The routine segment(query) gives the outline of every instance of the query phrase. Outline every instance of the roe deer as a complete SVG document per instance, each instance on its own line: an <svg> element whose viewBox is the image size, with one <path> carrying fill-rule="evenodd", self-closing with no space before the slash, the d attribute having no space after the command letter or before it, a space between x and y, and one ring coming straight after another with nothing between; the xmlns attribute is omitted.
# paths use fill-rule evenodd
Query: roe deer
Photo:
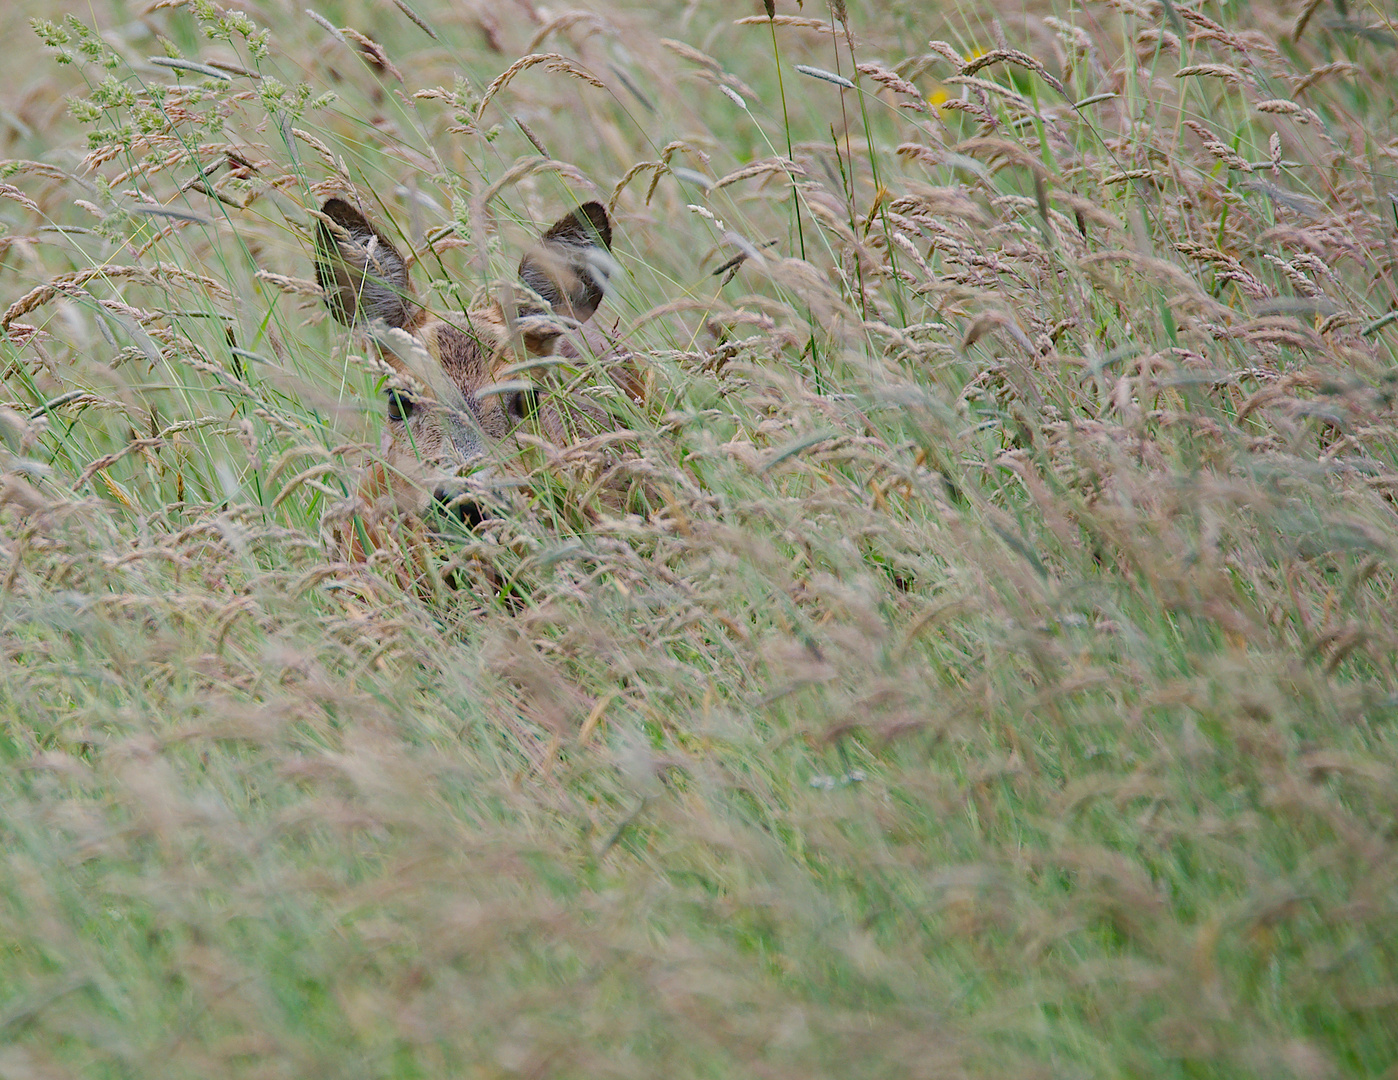
<svg viewBox="0 0 1398 1080"><path fill-rule="evenodd" d="M530 369L517 353L536 359L556 353L577 360L581 354L563 332L570 326L581 327L595 312L617 267L610 253L611 225L603 205L590 201L556 221L524 255L517 270L522 288L502 288L497 298L464 313L434 314L417 301L410 285L407 262L392 243L346 199L330 198L315 217L316 274L331 312L340 323L367 331L380 357L400 376L388 390L384 462L372 470L362 493L372 501L390 494L397 509L421 514L434 503L472 526L488 515L462 475L484 465L488 449L528 418L547 441L562 448L575 440L579 425L599 434L617 426L596 402L552 389L542 380L519 378ZM637 401L642 393L630 356L589 326L584 334L589 347L607 362L611 381Z"/></svg>

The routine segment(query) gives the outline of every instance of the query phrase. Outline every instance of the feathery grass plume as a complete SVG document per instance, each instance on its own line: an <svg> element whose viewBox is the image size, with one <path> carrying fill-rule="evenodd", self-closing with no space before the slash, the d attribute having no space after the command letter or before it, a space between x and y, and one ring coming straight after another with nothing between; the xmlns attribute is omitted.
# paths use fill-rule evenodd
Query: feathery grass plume
<svg viewBox="0 0 1398 1080"><path fill-rule="evenodd" d="M494 97L519 73L541 64L549 71L565 73L600 89L605 89L605 85L598 78L570 59L557 53L529 54L514 62L488 85L477 107L476 114L477 122L483 116L486 108Z"/></svg>
<svg viewBox="0 0 1398 1080"><path fill-rule="evenodd" d="M669 38L662 38L658 41L663 47L681 57L717 73L722 72L722 65L714 58L685 42Z"/></svg>
<svg viewBox="0 0 1398 1080"><path fill-rule="evenodd" d="M211 224L210 219L202 215L192 212L164 206L155 206L142 205L130 207L130 212L134 214L163 217L183 222L205 225Z"/></svg>
<svg viewBox="0 0 1398 1080"><path fill-rule="evenodd" d="M796 65L796 70L805 75L835 84L844 88L855 89L855 84L845 77L823 69L808 65Z"/></svg>
<svg viewBox="0 0 1398 1080"><path fill-rule="evenodd" d="M1041 61L1031 55L1015 49L997 48L967 59L959 74L965 76L973 75L990 65L1003 62L1013 64L1034 72L1050 86L1065 98L1071 97L1066 88L1059 79L1050 73Z"/></svg>
<svg viewBox="0 0 1398 1080"><path fill-rule="evenodd" d="M169 284L196 284L223 299L232 299L232 292L222 283L207 276L171 265L157 264L153 267L133 266L102 266L55 276L47 283L31 290L10 305L0 319L0 330L7 328L12 321L49 303L61 294L75 295L94 281L136 279L147 284L157 284L163 281Z"/></svg>
<svg viewBox="0 0 1398 1080"><path fill-rule="evenodd" d="M361 53L377 68L388 74L396 81L401 83L405 81L403 74L390 60L384 48L380 44L352 28L346 27L341 29L342 36L357 45Z"/></svg>
<svg viewBox="0 0 1398 1080"><path fill-rule="evenodd" d="M199 74L225 82L231 81L231 74L226 70L211 65L174 57L149 57L146 62L155 65L181 71L186 71Z"/></svg>
<svg viewBox="0 0 1398 1080"><path fill-rule="evenodd" d="M1217 78L1231 82L1240 82L1243 77L1241 72L1231 66L1220 64L1196 64L1180 68L1175 73L1175 78L1186 78L1192 76L1207 76Z"/></svg>
<svg viewBox="0 0 1398 1080"><path fill-rule="evenodd" d="M967 75L952 75L942 80L946 85L971 87L985 94L999 97L1029 115L1039 115L1028 100L1018 92L993 81Z"/></svg>
<svg viewBox="0 0 1398 1080"><path fill-rule="evenodd" d="M552 156L548 152L539 138L529 126L516 115L513 119L532 146L542 155L547 158Z"/></svg>
<svg viewBox="0 0 1398 1080"><path fill-rule="evenodd" d="M836 35L846 33L842 28L832 26L829 22L809 17L782 15L764 16L751 16L733 20L733 25L767 25L773 27L789 27L816 31L823 34Z"/></svg>
<svg viewBox="0 0 1398 1080"><path fill-rule="evenodd" d="M622 177L618 180L608 201L608 211L614 212L618 198L633 179L645 172L651 172L657 176L665 170L667 165L662 161L643 161L632 165Z"/></svg>
<svg viewBox="0 0 1398 1080"><path fill-rule="evenodd" d="M6 183L0 183L0 197L14 201L36 213L42 213L39 204L30 198L14 185Z"/></svg>
<svg viewBox="0 0 1398 1080"><path fill-rule="evenodd" d="M594 13L581 10L570 10L555 16L541 24L525 46L525 51L531 53L551 35L581 25L593 30L615 32L607 21Z"/></svg>
<svg viewBox="0 0 1398 1080"><path fill-rule="evenodd" d="M348 40L342 31L328 20L313 9L307 8L305 14L334 37L339 43L348 45Z"/></svg>
<svg viewBox="0 0 1398 1080"><path fill-rule="evenodd" d="M771 173L782 173L793 176L802 176L807 173L802 167L790 161L781 159L772 159L738 169L712 182L713 189L718 190L743 180Z"/></svg>
<svg viewBox="0 0 1398 1080"><path fill-rule="evenodd" d="M868 76L880 84L895 92L916 97L920 96L916 86L881 65L870 63L863 63L856 66L859 73Z"/></svg>
<svg viewBox="0 0 1398 1080"><path fill-rule="evenodd" d="M245 77L254 80L259 80L263 77L260 73L237 64L219 60L210 60L209 66L233 76Z"/></svg>
<svg viewBox="0 0 1398 1080"><path fill-rule="evenodd" d="M439 34L412 8L403 0L393 0L394 5L418 27L435 40L440 40Z"/></svg>

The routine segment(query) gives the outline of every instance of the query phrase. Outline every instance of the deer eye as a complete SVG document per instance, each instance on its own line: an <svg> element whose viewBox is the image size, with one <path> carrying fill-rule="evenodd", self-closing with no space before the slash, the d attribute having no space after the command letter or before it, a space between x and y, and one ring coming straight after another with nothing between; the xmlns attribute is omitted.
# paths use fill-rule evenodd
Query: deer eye
<svg viewBox="0 0 1398 1080"><path fill-rule="evenodd" d="M413 413L417 404L412 395L401 389L389 389L386 394L387 400L387 415L389 420L401 422L406 421Z"/></svg>
<svg viewBox="0 0 1398 1080"><path fill-rule="evenodd" d="M532 388L526 388L508 394L503 403L508 416L517 422L521 422L531 417L537 412L538 406L537 392Z"/></svg>

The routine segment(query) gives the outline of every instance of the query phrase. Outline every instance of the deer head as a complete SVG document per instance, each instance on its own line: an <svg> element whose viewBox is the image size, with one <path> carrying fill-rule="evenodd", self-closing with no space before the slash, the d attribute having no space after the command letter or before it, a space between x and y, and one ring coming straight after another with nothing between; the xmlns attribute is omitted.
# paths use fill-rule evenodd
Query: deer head
<svg viewBox="0 0 1398 1080"><path fill-rule="evenodd" d="M366 333L378 354L397 374L386 393L385 478L400 509L422 512L432 500L451 507L465 520L480 520L481 508L462 494L461 477L485 462L491 447L527 419L554 445L567 446L580 422L595 431L609 426L605 414L596 404L563 395L529 372L529 359L550 356L562 342L561 354L577 358L579 353L563 335L592 318L617 267L610 253L611 225L603 205L590 201L556 221L523 256L518 268L518 284L500 290L494 299L464 312L436 315L414 297L406 261L394 245L348 200L332 197L315 216L316 273L330 311L339 322ZM638 385L626 355L613 365L612 379L633 395Z"/></svg>

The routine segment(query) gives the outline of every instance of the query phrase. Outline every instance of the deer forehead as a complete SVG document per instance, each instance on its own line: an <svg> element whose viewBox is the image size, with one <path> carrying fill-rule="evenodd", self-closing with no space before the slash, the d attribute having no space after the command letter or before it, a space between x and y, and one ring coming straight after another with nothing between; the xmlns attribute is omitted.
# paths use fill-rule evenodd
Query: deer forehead
<svg viewBox="0 0 1398 1080"><path fill-rule="evenodd" d="M417 332L427 351L458 385L475 387L489 380L505 344L505 330L502 318L487 312L472 312L467 318L450 321L436 317L429 319Z"/></svg>

